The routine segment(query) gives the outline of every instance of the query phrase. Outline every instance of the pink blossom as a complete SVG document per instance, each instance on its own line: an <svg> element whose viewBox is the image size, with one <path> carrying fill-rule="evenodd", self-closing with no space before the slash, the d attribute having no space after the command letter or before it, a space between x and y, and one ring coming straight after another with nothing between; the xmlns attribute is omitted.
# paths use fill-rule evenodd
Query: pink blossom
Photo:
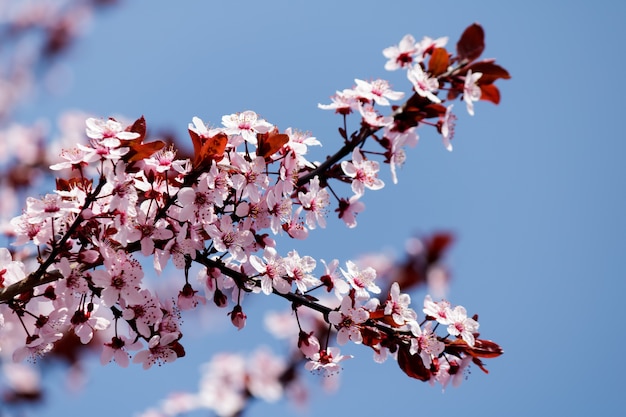
<svg viewBox="0 0 626 417"><path fill-rule="evenodd" d="M272 293L273 289L283 294L289 292L291 288L291 284L283 278L286 274L285 263L282 257L278 255L275 249L271 247L268 247L264 249L263 260L255 255L250 256L249 259L250 264L257 272L261 274L261 290L266 294Z"/></svg>
<svg viewBox="0 0 626 417"><path fill-rule="evenodd" d="M197 295L198 291L194 290L189 283L185 283L181 291L179 292L177 300L177 305L180 310L189 310L195 308L199 303L203 304L207 301L204 297Z"/></svg>
<svg viewBox="0 0 626 417"><path fill-rule="evenodd" d="M134 342L125 336L113 336L110 342L105 342L103 348L100 358L100 361L102 365L108 364L109 362L113 361L123 368L129 367L130 359L130 355L127 350L135 350L140 348L140 342Z"/></svg>
<svg viewBox="0 0 626 417"><path fill-rule="evenodd" d="M328 264L322 259L321 261L324 266L324 272L320 279L325 286L328 292L333 291L338 298L342 298L342 295L348 293L350 287L347 282L340 277L337 271L339 263L338 259L334 259Z"/></svg>
<svg viewBox="0 0 626 417"><path fill-rule="evenodd" d="M244 263L247 259L247 254L245 248L254 242L254 237L250 230L239 230L238 225L234 224L230 216L222 216L217 223L205 226L205 230L213 240L213 244L216 250L220 252L228 252L236 260Z"/></svg>
<svg viewBox="0 0 626 417"><path fill-rule="evenodd" d="M400 40L399 44L385 48L382 53L388 60L386 63L384 68L389 71L393 71L402 68L406 68L410 67L419 51L416 45L416 41L412 35L407 34Z"/></svg>
<svg viewBox="0 0 626 417"><path fill-rule="evenodd" d="M272 354L266 349L258 349L252 356L249 361L249 367L248 378L246 387L255 398L259 398L269 402L274 402L280 399L283 394L283 384L281 379L286 369L285 361L282 358Z"/></svg>
<svg viewBox="0 0 626 417"><path fill-rule="evenodd" d="M433 333L431 322L427 322L423 328L415 321L409 322L409 326L415 338L411 338L411 345L409 350L411 354L419 354L425 366L429 368L434 358L436 358L445 350L445 344L439 340L434 332Z"/></svg>
<svg viewBox="0 0 626 417"><path fill-rule="evenodd" d="M352 355L341 355L338 347L330 347L329 348L320 350L319 352L315 353L305 365L305 369L314 372L320 373L326 376L329 376L338 373L341 369L340 362L352 358Z"/></svg>
<svg viewBox="0 0 626 417"><path fill-rule="evenodd" d="M465 79L463 93L463 100L465 101L468 113L473 116L474 114L474 109L473 102L480 100L482 92L480 88L477 84L477 81L482 77L482 73L478 72L472 74L472 70L468 70Z"/></svg>
<svg viewBox="0 0 626 417"><path fill-rule="evenodd" d="M133 132L125 131L121 124L114 119L110 118L105 121L101 119L91 118L86 119L86 133L88 137L98 140L100 144L109 148L118 148L121 144L120 139L125 140L129 140L138 138L140 134Z"/></svg>
<svg viewBox="0 0 626 417"><path fill-rule="evenodd" d="M106 306L112 306L117 302L119 298L123 298L130 303L141 302L139 295L139 286L140 282L143 277L143 271L139 263L135 260L129 257L121 250L116 252L111 250L108 250L103 253L104 261L104 269L99 269L91 273L94 285L102 288L101 296L102 300Z"/></svg>
<svg viewBox="0 0 626 417"><path fill-rule="evenodd" d="M414 310L409 308L411 301L410 295L400 293L400 288L397 282L394 282L390 289L389 296L385 303L384 315L391 315L394 322L399 325L403 325L407 322L416 320L417 316Z"/></svg>
<svg viewBox="0 0 626 417"><path fill-rule="evenodd" d="M365 205L363 202L359 201L360 195L353 195L349 200L343 199L345 198L340 199L338 208L335 210L339 213L338 217L344 221L349 228L353 228L357 226L356 218L357 214L365 210Z"/></svg>
<svg viewBox="0 0 626 417"><path fill-rule="evenodd" d="M479 327L479 323L473 319L467 317L466 309L462 306L456 306L451 312L449 316L449 324L447 330L450 335L461 337L470 347L474 346L475 341L473 333L477 331Z"/></svg>
<svg viewBox="0 0 626 417"><path fill-rule="evenodd" d="M273 127L273 125L258 117L256 113L252 111L243 111L245 112L222 116L222 123L224 126L224 132L229 135L238 135L242 136L244 140L254 145L258 144L257 143L256 133L268 133Z"/></svg>
<svg viewBox="0 0 626 417"><path fill-rule="evenodd" d="M243 311L241 305L237 304L233 309L232 311L227 314L230 315L232 324L239 330L243 329L245 326L247 318L247 316Z"/></svg>
<svg viewBox="0 0 626 417"><path fill-rule="evenodd" d="M338 329L337 338L338 345L344 345L350 340L357 344L362 343L363 339L361 334L359 325L365 322L369 317L369 313L361 307L353 306L354 301L348 296L344 296L339 311L331 311L328 316L329 322L334 325Z"/></svg>
<svg viewBox="0 0 626 417"><path fill-rule="evenodd" d="M67 161L57 163L50 166L50 170L75 169L79 169L83 167L87 166L91 163L97 161L99 158L97 154L93 152L88 152L78 147L68 149L62 149L60 156Z"/></svg>
<svg viewBox="0 0 626 417"><path fill-rule="evenodd" d="M347 271L341 268L341 271L345 278L356 291L356 295L357 299L366 299L370 298L368 291L375 294L379 294L381 290L374 282L376 275L376 271L371 267L367 267L361 271L356 264L351 261L346 261Z"/></svg>
<svg viewBox="0 0 626 417"><path fill-rule="evenodd" d="M355 148L352 153L352 161L342 161L341 165L342 169L347 176L352 179L352 190L356 195L361 196L364 194L364 189L368 188L372 190L377 190L384 187L384 182L377 177L377 174L379 170L379 163L375 161L371 161L364 158L359 148Z"/></svg>
<svg viewBox="0 0 626 417"><path fill-rule="evenodd" d="M172 362L176 360L178 356L177 355L170 345L172 342L176 342L176 338L170 335L161 337L160 335L154 335L150 340L147 349L139 351L133 358L133 363L142 363L142 367L147 370L155 364L159 364Z"/></svg>
<svg viewBox="0 0 626 417"><path fill-rule="evenodd" d="M453 103L447 107L444 115L441 120L441 125L440 130L442 137L444 145L448 151L452 151L453 149L451 142L453 138L455 130L456 116L452 113Z"/></svg>
<svg viewBox="0 0 626 417"><path fill-rule="evenodd" d="M163 316L158 298L154 297L148 289L143 289L139 291L140 301L132 304L128 304L121 299L122 317L126 320L134 320L136 329L140 336L149 337L151 334L151 330L159 321Z"/></svg>
<svg viewBox="0 0 626 417"><path fill-rule="evenodd" d="M391 90L389 82L385 80L379 79L369 82L359 79L355 79L356 86L355 90L358 96L374 102L379 105L384 106L389 106L390 104L389 100L398 100L404 97L404 93Z"/></svg>
<svg viewBox="0 0 626 417"><path fill-rule="evenodd" d="M315 269L316 263L315 259L309 256L305 256L301 257L296 250L288 252L288 255L285 259L285 267L287 274L295 283L299 291L303 293L309 289L320 284L320 281L310 273Z"/></svg>
<svg viewBox="0 0 626 417"><path fill-rule="evenodd" d="M420 64L412 66L407 72L407 76L417 94L430 100L434 103L439 103L442 101L434 94L439 88L439 83L437 78L430 78L428 74L423 69Z"/></svg>
<svg viewBox="0 0 626 417"><path fill-rule="evenodd" d="M434 302L430 295L426 295L424 301L424 306L423 311L427 317L431 317L436 320L439 324L447 325L451 323L450 318L451 311L450 304L448 301L443 300L439 302Z"/></svg>
<svg viewBox="0 0 626 417"><path fill-rule="evenodd" d="M98 304L92 304L94 309L87 309L85 310L81 308L75 311L71 319L71 323L75 334L79 337L81 343L86 344L90 342L93 337L95 331L103 330L109 327L110 321L106 318L95 315L98 308Z"/></svg>
<svg viewBox="0 0 626 417"><path fill-rule="evenodd" d="M315 176L309 183L309 188L307 192L299 192L298 197L306 214L305 214L307 226L311 229L315 229L317 223L321 228L325 228L326 224L326 220L327 208L330 202L330 197L326 188L321 188L319 182L319 177Z"/></svg>
<svg viewBox="0 0 626 417"><path fill-rule="evenodd" d="M357 103L357 95L354 90L350 89L345 89L342 91L337 91L335 95L331 97L331 104L318 104L318 108L325 110L335 110L335 113L341 114L345 116L351 114L354 109L356 109Z"/></svg>

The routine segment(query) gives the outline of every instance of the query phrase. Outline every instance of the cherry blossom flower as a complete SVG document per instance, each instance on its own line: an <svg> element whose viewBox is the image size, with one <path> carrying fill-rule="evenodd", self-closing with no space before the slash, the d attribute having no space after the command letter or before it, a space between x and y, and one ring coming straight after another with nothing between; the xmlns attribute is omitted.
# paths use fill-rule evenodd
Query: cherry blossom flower
<svg viewBox="0 0 626 417"><path fill-rule="evenodd" d="M376 161L371 161L364 158L359 148L355 148L352 153L352 162L348 161L342 161L341 165L342 169L347 176L352 179L352 190L356 195L361 196L364 194L364 189L367 188L374 190L382 189L384 186L384 182L376 176L379 170L379 163Z"/></svg>
<svg viewBox="0 0 626 417"><path fill-rule="evenodd" d="M140 301L131 304L122 299L119 304L122 308L122 318L126 320L134 320L135 322L136 331L142 336L149 337L153 331L150 329L155 327L163 315L158 298L153 295L148 289L142 289L139 291Z"/></svg>
<svg viewBox="0 0 626 417"><path fill-rule="evenodd" d="M177 198L182 207L177 217L181 221L190 221L208 225L216 221L217 217L214 212L213 199L213 192L209 188L208 182L202 179L196 187L185 187L180 189L177 195Z"/></svg>
<svg viewBox="0 0 626 417"><path fill-rule="evenodd" d="M410 67L419 51L416 45L415 39L412 35L407 34L400 40L399 44L385 48L382 53L388 60L385 64L384 68L389 71L393 71L402 68L406 68Z"/></svg>
<svg viewBox="0 0 626 417"><path fill-rule="evenodd" d="M230 157L232 165L237 169L238 173L231 177L232 185L238 191L237 195L241 198L248 198L255 203L259 203L261 196L258 188L266 189L269 184L269 180L265 172L267 168L264 157L260 156L255 157L252 161L248 162L242 156L237 153L231 153Z"/></svg>
<svg viewBox="0 0 626 417"><path fill-rule="evenodd" d="M367 124L372 127L382 127L389 126L393 124L394 120L393 116L384 116L378 113L372 104L368 103L363 104L359 103L358 109L363 119L363 122Z"/></svg>
<svg viewBox="0 0 626 417"><path fill-rule="evenodd" d="M456 116L452 113L453 103L447 107L444 115L441 120L441 125L440 130L442 137L444 145L448 151L452 151L453 149L451 142L453 138L455 130Z"/></svg>
<svg viewBox="0 0 626 417"><path fill-rule="evenodd" d="M433 332L431 322L426 323L422 329L416 321L412 322L409 322L409 326L414 336L417 336L411 339L411 345L409 351L412 354L419 354L423 362L425 367L430 368L433 359L438 357L445 350L445 344L437 339L437 335Z"/></svg>
<svg viewBox="0 0 626 417"><path fill-rule="evenodd" d="M434 103L440 103L441 99L434 94L439 88L439 81L435 78L430 78L428 74L422 69L421 65L417 64L412 66L407 72L407 76L417 94L430 100Z"/></svg>
<svg viewBox="0 0 626 417"><path fill-rule="evenodd" d="M141 345L140 342L133 342L133 340L125 336L113 336L110 342L105 342L103 348L100 358L101 365L105 365L113 361L123 368L129 367L130 359L130 355L127 350L135 350L139 349Z"/></svg>
<svg viewBox="0 0 626 417"><path fill-rule="evenodd" d="M320 188L319 177L315 176L309 183L309 190L306 192L299 192L298 197L306 214L305 214L307 226L311 229L315 229L317 223L322 228L326 228L326 221L325 217L327 213L327 207L330 202L330 196L326 188Z"/></svg>
<svg viewBox="0 0 626 417"><path fill-rule="evenodd" d="M339 348L333 346L326 349L323 349L313 355L305 365L305 369L328 376L338 373L341 369L339 363L345 360L350 359L354 356L350 355L341 355Z"/></svg>
<svg viewBox="0 0 626 417"><path fill-rule="evenodd" d="M232 311L227 314L230 315L232 324L239 330L243 329L245 326L247 318L247 315L244 313L240 304L236 304Z"/></svg>
<svg viewBox="0 0 626 417"><path fill-rule="evenodd" d="M36 199L32 197L27 197L27 206L26 211L28 222L34 224L43 222L47 219L51 219L64 221L70 213L77 213L81 211L74 202L64 200L57 194L47 194L41 199Z"/></svg>
<svg viewBox="0 0 626 417"><path fill-rule="evenodd" d="M71 323L75 334L79 337L81 343L86 344L90 342L94 335L95 330L96 331L104 330L110 326L110 321L104 317L100 317L95 315L99 305L97 304L90 304L93 305L93 309L89 309L85 310L81 308L75 311L71 319Z"/></svg>
<svg viewBox="0 0 626 417"><path fill-rule="evenodd" d="M426 316L435 319L439 324L447 325L451 323L450 318L451 310L449 301L444 300L438 302L434 302L430 295L426 295L424 301L424 306L423 311Z"/></svg>
<svg viewBox="0 0 626 417"><path fill-rule="evenodd" d="M365 322L369 317L369 313L361 307L353 306L354 301L348 296L344 296L339 311L331 311L328 315L329 322L334 325L338 329L337 338L337 343L340 345L344 345L350 340L357 344L362 343L363 339L360 330L359 325Z"/></svg>
<svg viewBox="0 0 626 417"><path fill-rule="evenodd" d="M155 241L172 239L174 237L172 230L168 229L169 222L164 219L155 220L142 211L140 211L134 220L132 229L130 229L126 237L129 243L130 242L140 241L141 251L144 256L148 256L154 253L155 245Z"/></svg>
<svg viewBox="0 0 626 417"><path fill-rule="evenodd" d="M477 81L482 77L482 73L478 72L472 73L472 70L468 70L465 79L463 91L463 100L465 101L468 113L473 116L474 114L474 109L473 102L480 100L481 96L481 88L477 85Z"/></svg>
<svg viewBox="0 0 626 417"><path fill-rule="evenodd" d="M394 322L399 325L403 325L408 322L416 320L417 316L414 310L409 308L411 301L410 295L400 293L400 288L398 283L394 282L390 289L389 296L385 303L384 315L391 315Z"/></svg>
<svg viewBox="0 0 626 417"><path fill-rule="evenodd" d="M353 195L347 201L345 198L341 198L339 202L338 208L335 210L339 213L338 217L343 220L346 225L350 228L353 228L357 226L356 218L357 214L361 212L365 209L365 205L363 202L359 201L360 195Z"/></svg>
<svg viewBox="0 0 626 417"><path fill-rule="evenodd" d="M283 394L283 384L281 380L287 366L285 362L282 358L272 354L268 349L262 348L256 351L249 360L248 373L248 377L246 387L255 398L259 398L269 402L274 402L279 400Z"/></svg>
<svg viewBox="0 0 626 417"><path fill-rule="evenodd" d="M302 210L302 207L298 207L298 208L293 214L291 218L287 222L282 224L282 229L291 237L295 239L303 240L308 237L308 230L305 226L303 221L300 218L300 214Z"/></svg>
<svg viewBox="0 0 626 417"><path fill-rule="evenodd" d="M133 363L142 363L143 369L148 369L155 364L167 363L175 361L178 357L176 353L170 345L171 343L176 341L176 336L172 335L161 336L159 335L153 335L150 340L147 349L139 351L133 358Z"/></svg>
<svg viewBox="0 0 626 417"><path fill-rule="evenodd" d="M350 287L347 282L340 277L337 271L339 263L338 259L333 259L328 265L325 260L321 260L324 266L324 272L320 278L320 279L325 286L328 292L333 291L337 297L341 299L350 289Z"/></svg>
<svg viewBox="0 0 626 417"><path fill-rule="evenodd" d="M321 146L321 142L316 138L312 136L307 132L302 132L289 127L283 132L289 137L289 141L284 147L293 151L297 159L297 166L302 167L307 166L312 168L315 166L304 157L307 153L310 146Z"/></svg>
<svg viewBox="0 0 626 417"><path fill-rule="evenodd" d="M20 261L14 261L11 254L7 248L0 248L0 288L8 286L24 279L26 275L25 270L25 265Z"/></svg>
<svg viewBox="0 0 626 417"><path fill-rule="evenodd" d="M103 301L106 306L112 306L117 302L120 297L131 303L141 302L141 298L138 291L140 282L143 277L143 271L139 263L125 254L122 250L116 252L111 250L108 250L103 252L104 262L104 269L99 269L91 273L92 278L94 285L102 288L101 296Z"/></svg>
<svg viewBox="0 0 626 417"><path fill-rule="evenodd" d="M231 135L238 135L242 136L244 140L256 146L257 142L256 133L266 133L273 129L273 125L258 117L256 113L248 110L241 113L238 113L222 116L222 123L224 126L224 133Z"/></svg>
<svg viewBox="0 0 626 417"><path fill-rule="evenodd" d="M398 100L404 97L404 93L391 90L389 82L385 80L381 79L374 80L370 82L358 79L355 79L356 86L355 90L358 96L374 102L379 105L384 106L389 106L390 104L389 100Z"/></svg>
<svg viewBox="0 0 626 417"><path fill-rule="evenodd" d="M337 91L335 95L331 97L331 104L318 104L318 108L325 110L336 110L334 112L345 116L350 114L356 109L357 103L357 95L354 90L350 89L345 89L342 91Z"/></svg>
<svg viewBox="0 0 626 417"><path fill-rule="evenodd" d="M463 380L465 371L471 363L472 357L468 355L462 358L459 358L455 356L447 355L445 361L440 361L439 368L434 377L434 381L439 382L443 391L451 381L453 387L458 387Z"/></svg>
<svg viewBox="0 0 626 417"><path fill-rule="evenodd" d="M264 261L255 255L250 255L249 260L250 264L257 272L261 274L261 289L264 294L268 294L272 293L273 289L283 294L289 292L291 289L291 284L283 278L286 274L285 263L282 257L279 256L275 248L271 247L266 247L263 256Z"/></svg>
<svg viewBox="0 0 626 417"><path fill-rule="evenodd" d="M366 268L361 271L357 265L351 261L346 261L347 271L341 268L340 270L346 279L356 291L355 296L356 294L357 299L369 299L370 297L368 291L375 294L379 294L381 290L374 282L376 275L376 271L371 267Z"/></svg>
<svg viewBox="0 0 626 417"><path fill-rule="evenodd" d="M145 168L143 169L146 171L150 171L154 170L158 173L164 173L168 171L173 168L174 164L182 165L185 161L180 161L175 159L176 155L173 145L167 148L164 148L158 151L149 158L144 159Z"/></svg>
<svg viewBox="0 0 626 417"><path fill-rule="evenodd" d="M206 302L206 298L200 295L196 295L199 291L194 290L190 283L185 283L181 291L179 291L177 302L177 307L181 310L190 310L194 308L199 304L203 304Z"/></svg>
<svg viewBox="0 0 626 417"><path fill-rule="evenodd" d="M300 257L297 251L294 250L289 252L287 257L285 259L285 269L288 275L295 283L300 292L305 293L308 289L320 284L320 281L310 273L315 269L316 263L315 259L307 255L307 256Z"/></svg>
<svg viewBox="0 0 626 417"><path fill-rule="evenodd" d="M300 350L305 357L311 359L317 355L319 355L321 345L320 344L318 339L312 333L307 333L301 330L298 335L298 340L297 345Z"/></svg>
<svg viewBox="0 0 626 417"><path fill-rule="evenodd" d="M254 242L254 236L250 230L239 230L236 224L234 224L230 216L223 216L216 223L203 227L213 240L213 244L216 250L220 252L227 252L236 260L244 263L247 259L247 254L245 248Z"/></svg>
<svg viewBox="0 0 626 417"><path fill-rule="evenodd" d="M91 118L86 119L86 133L88 137L98 140L100 144L109 148L118 148L121 144L120 139L125 140L130 140L138 138L140 135L134 132L125 131L121 124L114 119L110 118L105 121L101 119Z"/></svg>
<svg viewBox="0 0 626 417"><path fill-rule="evenodd" d="M426 53L430 52L435 48L441 48L445 47L448 41L449 37L442 37L435 39L433 39L427 36L424 36L421 41L416 44L418 50L418 54L423 58Z"/></svg>
<svg viewBox="0 0 626 417"><path fill-rule="evenodd" d="M449 316L449 324L447 330L450 335L461 337L470 347L474 347L475 339L473 333L477 331L479 327L479 323L473 319L467 317L466 309L462 306L456 306L451 312Z"/></svg>
<svg viewBox="0 0 626 417"><path fill-rule="evenodd" d="M246 404L244 395L246 375L247 376L245 359L241 355L229 353L218 353L212 357L211 361L205 364L203 368L201 380L199 385L198 400L200 407L207 408L213 410L218 416L222 417L235 416Z"/></svg>
<svg viewBox="0 0 626 417"><path fill-rule="evenodd" d="M50 166L50 170L75 169L79 169L83 167L87 166L91 163L96 161L100 159L96 153L92 152L88 152L78 147L76 147L69 149L62 149L60 156L67 161L57 163Z"/></svg>

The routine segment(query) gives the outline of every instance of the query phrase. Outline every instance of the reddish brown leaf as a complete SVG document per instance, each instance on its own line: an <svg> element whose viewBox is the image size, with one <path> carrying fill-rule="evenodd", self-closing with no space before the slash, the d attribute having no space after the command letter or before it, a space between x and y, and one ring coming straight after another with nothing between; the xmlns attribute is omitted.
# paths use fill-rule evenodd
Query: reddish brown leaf
<svg viewBox="0 0 626 417"><path fill-rule="evenodd" d="M128 162L133 162L141 160L149 157L160 150L165 146L165 142L160 141L156 141L147 143L140 143L138 138L133 140L127 141L121 141L123 146L128 146L131 150L124 156L124 160Z"/></svg>
<svg viewBox="0 0 626 417"><path fill-rule="evenodd" d="M510 79L511 77L507 70L500 66L496 64L493 59L489 59L473 63L467 69L467 71L471 69L473 73L479 72L483 74L478 82L481 84L489 84L500 78L505 79Z"/></svg>
<svg viewBox="0 0 626 417"><path fill-rule="evenodd" d="M132 126L130 126L127 130L134 133L138 133L140 136L136 140L140 141L141 142L143 141L146 135L147 128L146 126L146 122L144 116L142 116L134 122Z"/></svg>
<svg viewBox="0 0 626 417"><path fill-rule="evenodd" d="M500 100L500 96L499 89L493 84L487 84L485 85L479 85L481 91L481 95L480 99L482 100L489 101L495 104L499 104Z"/></svg>
<svg viewBox="0 0 626 417"><path fill-rule="evenodd" d="M484 38L484 30L479 24L475 23L466 28L456 46L458 58L461 60L467 60L471 62L479 57L482 53L485 47Z"/></svg>
<svg viewBox="0 0 626 417"><path fill-rule="evenodd" d="M426 243L428 260L429 265L437 262L441 259L454 241L454 237L451 233L443 232L433 234L429 239L426 239Z"/></svg>
<svg viewBox="0 0 626 417"><path fill-rule="evenodd" d="M280 150L289 140L289 136L285 134L281 134L275 130L264 134L257 134L258 143L256 152L258 156L262 156L267 159L272 155Z"/></svg>
<svg viewBox="0 0 626 417"><path fill-rule="evenodd" d="M410 377L423 381L427 381L430 379L431 375L430 371L425 367L420 355L411 355L408 346L402 344L399 346L397 359L399 367Z"/></svg>
<svg viewBox="0 0 626 417"><path fill-rule="evenodd" d="M197 134L197 133L190 129L189 130L194 149L194 159L192 163L193 167L196 168L210 164L210 162L214 160L218 162L222 159L228 140L227 135L223 133L219 133L216 135L208 138Z"/></svg>
<svg viewBox="0 0 626 417"><path fill-rule="evenodd" d="M443 73L448 69L449 63L449 56L448 51L444 48L435 48L433 51L428 64L428 70L432 76L437 76Z"/></svg>
<svg viewBox="0 0 626 417"><path fill-rule="evenodd" d="M473 357L490 358L494 358L499 356L503 354L503 349L499 345L492 341L488 340L476 339L474 346L470 349L470 353Z"/></svg>

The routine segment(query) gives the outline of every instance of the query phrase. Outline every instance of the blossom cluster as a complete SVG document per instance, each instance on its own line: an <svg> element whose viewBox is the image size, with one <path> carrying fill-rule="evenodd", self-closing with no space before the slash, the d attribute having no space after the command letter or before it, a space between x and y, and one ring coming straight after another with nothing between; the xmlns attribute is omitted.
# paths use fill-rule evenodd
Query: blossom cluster
<svg viewBox="0 0 626 417"><path fill-rule="evenodd" d="M426 297L420 315L411 306L411 298L396 281L383 292L376 269L349 261L322 261L293 250L281 252L276 237L306 239L312 230L325 227L332 208L349 228L357 226L356 215L364 209L363 195L384 187L377 155L390 167L393 181L397 182L396 167L406 161L405 147L416 145L418 125L435 126L449 150L454 128L452 108L441 103L461 95L472 115L474 102L486 91L486 99L496 102L494 81L509 75L491 61L475 61L482 50L482 29L474 24L463 34L454 57L444 49L446 39L416 41L407 34L398 46L385 49L388 69L406 68L413 94L400 106L390 104L405 97L384 80L355 80L355 87L338 92L323 109L331 109L343 117L342 148L322 162L309 161L309 148L322 144L313 135L290 128L282 130L251 110L222 116L221 126L212 126L195 116L187 127L194 151L192 157L182 157L173 145L147 140L147 127L143 116L128 126L114 119L86 118L85 141L62 151L62 160L49 167L58 174L55 191L39 198L28 197L23 213L10 221L15 246L31 245L37 249L37 264L29 269L17 253L0 248L0 349L19 361L38 358L52 351L59 342L71 334L83 344L99 344L103 365L112 361L125 368L133 361L147 369L185 356L180 325L181 314L208 302L227 310L232 324L239 329L245 328L244 296L255 294L275 295L291 301L296 318L305 310L315 311L328 326L325 338L296 321L296 344L308 370L328 375L336 373L349 355L342 355L339 348L349 342L371 347L378 363L393 357L407 375L425 381L438 381L445 386L471 362L484 369L480 358L499 356L499 345L479 338L477 316L468 317L465 308ZM169 265L183 272L174 297L159 294L146 283L146 265L161 274ZM358 128L349 134L346 119L353 113L359 116ZM317 290L332 294L331 300L321 301L312 295ZM193 263L202 265L195 279L189 275ZM341 195L340 184L350 184L346 195ZM272 385L261 380L260 387L266 390ZM381 113L383 107L390 107L389 116ZM276 396L275 390L257 396ZM325 272L314 272L321 262ZM447 99L439 96L446 85ZM435 331L445 327L443 336Z"/></svg>

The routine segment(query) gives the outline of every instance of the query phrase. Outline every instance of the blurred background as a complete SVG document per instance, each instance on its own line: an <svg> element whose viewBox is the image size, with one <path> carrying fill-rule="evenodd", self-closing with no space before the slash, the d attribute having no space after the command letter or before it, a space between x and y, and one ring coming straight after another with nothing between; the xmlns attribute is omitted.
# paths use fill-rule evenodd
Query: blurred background
<svg viewBox="0 0 626 417"><path fill-rule="evenodd" d="M341 140L336 132L342 120L330 111L317 110L317 103L328 103L335 91L351 87L355 79L389 78L396 90L410 91L404 72L386 73L381 51L411 32L416 38L450 36L450 50L466 26L478 21L486 31L485 58L494 57L513 77L497 82L503 97L499 106L483 101L475 105L476 116L469 116L461 102L454 106L458 117L453 153L446 151L434 129L421 129L418 147L409 150L397 185L392 185L387 166L382 167L385 189L365 194L366 211L358 216L359 227L350 230L331 217L327 229L314 231L306 242L297 242L297 250L317 258L347 260L368 253L401 254L407 237L449 230L456 238L446 262L452 277L447 298L480 315L481 337L499 342L506 354L488 362L489 376L474 367L460 387L443 390L406 377L393 361L374 364L370 348L356 346L345 350L356 357L344 363L340 387L333 393L322 392L319 376L308 377L313 394L304 412L285 401L276 404L254 403L245 416L340 415L448 414L461 412L464 416L591 415L621 415L624 365L619 348L626 342L620 324L625 290L624 258L626 225L624 189L626 140L622 126L626 88L623 79L626 6L623 2L557 1L546 2L508 1L274 1L190 2L119 1L89 17L76 16L84 32L47 75L43 84L29 90L29 100L10 117L20 123L41 123L53 130L66 110L80 110L99 117L145 118L152 134L184 137L193 115L218 126L222 115L250 109L282 129L292 127L312 132L323 144L317 160L339 148ZM64 367L49 367L43 382L48 392L42 405L23 413L48 417L63 415L133 416L157 405L171 390L195 391L200 377L200 365L220 351L250 352L259 344L267 344L277 352L284 348L263 330L263 312L289 308L280 298L251 303L248 327L237 333L226 315L185 321L186 358L145 372L139 367L100 366L96 355L86 366L81 389L72 389ZM2 7L41 2L2 2ZM423 294L413 296L418 307Z"/></svg>

